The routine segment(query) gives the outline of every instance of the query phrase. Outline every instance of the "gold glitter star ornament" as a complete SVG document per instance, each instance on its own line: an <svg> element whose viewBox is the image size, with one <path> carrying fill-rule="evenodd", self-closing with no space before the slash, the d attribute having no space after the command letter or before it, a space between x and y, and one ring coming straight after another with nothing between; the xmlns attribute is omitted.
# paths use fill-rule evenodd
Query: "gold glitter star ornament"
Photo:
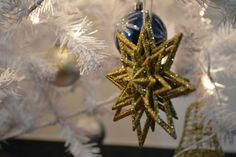
<svg viewBox="0 0 236 157"><path fill-rule="evenodd" d="M140 147L142 147L145 141L148 132L150 128L153 132L155 129L155 124L159 124L168 134L174 138L176 138L176 134L174 126L173 118L177 119L177 115L170 100L176 97L187 94L193 91L194 87L190 85L188 80L174 73L170 69L172 64L179 44L183 34L178 34L173 38L165 42L158 46L155 43L154 37L149 16L147 14L145 22L140 33L137 45L135 45L126 38L123 34L117 33L117 36L121 53L121 61L123 66L108 74L106 77L122 90L121 94L112 109L117 111L114 117L115 122L128 116L132 117L133 130L137 132ZM161 112L165 114L167 118L163 118ZM143 120L145 120L143 128L142 125Z"/></svg>

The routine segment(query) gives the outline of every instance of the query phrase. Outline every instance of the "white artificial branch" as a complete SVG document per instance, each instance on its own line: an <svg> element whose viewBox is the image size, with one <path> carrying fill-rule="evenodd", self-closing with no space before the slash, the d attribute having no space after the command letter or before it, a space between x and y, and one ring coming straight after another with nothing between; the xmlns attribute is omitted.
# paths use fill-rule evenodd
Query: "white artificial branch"
<svg viewBox="0 0 236 157"><path fill-rule="evenodd" d="M234 0L190 0L192 1L186 0L180 0L186 3L184 4L190 4L188 3L194 4L198 4L193 6L195 7L199 7L200 6L205 10L209 11L209 12L215 16L212 17L208 17L212 20L216 20L218 21L215 25L218 27L223 25L224 27L228 28L228 27L232 28L236 28L236 1ZM209 8L211 9L208 9Z"/></svg>
<svg viewBox="0 0 236 157"><path fill-rule="evenodd" d="M27 13L25 13L27 17L29 17L33 24L37 24L40 23L40 20L43 20L39 18L43 18L45 19L51 16L54 16L54 5L59 5L55 2L57 2L57 0L38 0L25 12Z"/></svg>
<svg viewBox="0 0 236 157"><path fill-rule="evenodd" d="M73 17L70 20L70 17L67 17L67 19L62 18L59 22L58 20L59 25L59 29L57 33L57 35L61 45L61 48L67 47L69 52L70 53L74 53L77 57L77 66L80 70L81 75L82 75L91 71L95 71L101 67L106 55L104 51L106 47L103 41L98 40L94 37L92 35L97 31L91 31L91 29L92 23L87 20L87 18L80 19Z"/></svg>
<svg viewBox="0 0 236 157"><path fill-rule="evenodd" d="M6 136L0 137L1 142L3 140L5 140L11 138L18 137L27 133L32 132L37 130L46 128L52 126L57 125L59 123L59 119L56 118L56 119L50 121L40 125L34 127L29 129L18 130L18 131L11 134L7 134ZM96 105L95 103L96 109L96 111L99 111L99 108L101 108L105 105L109 105L118 98L118 94L114 94L114 95L110 97L105 100L99 102L98 101ZM61 115L58 117L63 117L62 119L65 121L67 121L71 119L75 118L83 114L88 112L87 109L84 109L84 110L73 113L66 115L65 116Z"/></svg>
<svg viewBox="0 0 236 157"><path fill-rule="evenodd" d="M9 68L8 68L0 74L0 89L6 88L7 87L15 81L16 81L18 82L23 80L23 77L19 77L14 70L12 70Z"/></svg>
<svg viewBox="0 0 236 157"><path fill-rule="evenodd" d="M101 157L99 148L94 144L84 144L85 142L89 140L85 137L87 136L78 135L78 131L74 130L72 126L64 124L62 131L62 136L66 138L66 142L65 145L68 149L73 155L75 157ZM82 132L79 133L82 134Z"/></svg>
<svg viewBox="0 0 236 157"><path fill-rule="evenodd" d="M0 75L0 102L1 104L4 100L5 99L11 97L18 97L22 94L19 93L19 82L23 80L24 78L17 75L16 71L13 70L9 68L5 69L7 70L1 69L0 70L2 73Z"/></svg>
<svg viewBox="0 0 236 157"><path fill-rule="evenodd" d="M65 147L67 147L71 154L75 157L81 157L79 156L88 157L96 157L101 156L97 153L101 153L100 152L99 148L93 147L96 145L92 144L87 144L85 143L89 141L88 140L86 136L82 134L82 132L79 133L77 129L76 131L77 128L75 128L69 124L60 112L59 112L54 103L50 102L48 105L52 112L53 112L57 122L62 128L62 136L65 137L66 140ZM50 101L50 98L47 99Z"/></svg>

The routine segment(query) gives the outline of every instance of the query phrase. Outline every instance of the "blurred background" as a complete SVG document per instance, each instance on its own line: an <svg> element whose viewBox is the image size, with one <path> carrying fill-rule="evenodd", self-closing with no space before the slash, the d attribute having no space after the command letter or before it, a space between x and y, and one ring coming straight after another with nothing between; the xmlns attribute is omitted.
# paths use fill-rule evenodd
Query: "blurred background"
<svg viewBox="0 0 236 157"><path fill-rule="evenodd" d="M138 147L138 143L136 135L136 132L132 132L131 124L131 119L129 118L124 119L117 122L113 122L113 118L114 112L109 111L98 117L102 120L105 127L106 133L105 137L104 144L109 145L132 146ZM163 129L157 126L156 132L152 133L150 132L145 143L144 147L152 147L159 148L174 149L177 147L182 134L183 129L185 112L187 107L195 100L191 97L183 97L174 99L173 103L180 119L175 121L175 125L177 132L177 136L178 136L177 140L172 139L167 133L163 131ZM64 141L58 134L59 127L55 126L56 127L51 127L44 129L38 130L31 134L20 137L22 139L30 139L30 140L34 139L38 140L55 141ZM75 93L70 95L64 100L67 105L66 107L68 111L72 111L76 109L81 101L83 93L79 88ZM98 97L103 97L101 98L109 97L114 91L118 91L116 87L108 81L103 82L105 83L100 84L100 88L97 89L99 94ZM232 144L227 143L222 146L226 152L236 152L236 143ZM236 98L235 96L236 90L232 90L227 93L230 97L231 104L235 104L233 103L236 102ZM232 111L236 111L236 105L232 106ZM230 81L232 84L236 80L227 80L228 84ZM88 126L91 124L87 124Z"/></svg>
<svg viewBox="0 0 236 157"><path fill-rule="evenodd" d="M129 118L124 119L117 122L113 122L114 111L108 111L98 117L100 118L104 126L105 130L105 137L104 144L110 145L133 146L137 146L138 141L137 140L136 133L131 131L131 119ZM175 149L177 146L181 137L184 125L184 118L186 109L194 100L194 96L188 96L174 99L173 102L175 108L179 116L179 120L175 120L175 124L177 132L177 140L173 139L162 130L158 125L155 133L150 133L147 138L146 142L145 147L149 147L168 148ZM180 22L185 18L182 14L181 8L183 4L178 2L174 0L158 0L153 3L157 6L153 11L165 22L168 32L168 38L170 38L175 34L174 27L173 23ZM54 134L56 133L59 127L56 126L38 130L31 134L20 137L22 139L34 139L50 141L64 141L58 134ZM109 81L105 79L100 82L97 89L90 89L92 90L96 90L96 96L98 100L102 100L108 97L113 93L120 91ZM79 87L75 91L64 99L65 109L71 111L78 109L78 104L82 103L83 96L83 92ZM235 98L236 89L231 89L233 90L228 90L224 93L229 96L229 104L233 104L229 107L231 107L232 111L236 111L236 96ZM222 147L228 152L236 152L236 143L232 144L226 143ZM219 80L220 83L232 85L235 84L236 80L234 79L224 79ZM210 14L211 18L217 14ZM130 5L131 9L133 4L131 1ZM117 50L113 50L117 52L111 52L118 54ZM93 4L92 2L87 2ZM113 43L113 41L110 42Z"/></svg>

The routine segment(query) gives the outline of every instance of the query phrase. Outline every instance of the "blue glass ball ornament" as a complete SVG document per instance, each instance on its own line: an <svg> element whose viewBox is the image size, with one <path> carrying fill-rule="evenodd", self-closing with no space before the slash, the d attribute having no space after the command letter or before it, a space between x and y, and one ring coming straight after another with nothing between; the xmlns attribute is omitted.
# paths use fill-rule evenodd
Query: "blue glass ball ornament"
<svg viewBox="0 0 236 157"><path fill-rule="evenodd" d="M137 11L137 9L127 15L123 20L123 25L125 25L125 29L124 26L120 30L119 27L115 33L116 46L119 51L120 51L120 49L117 37L116 38L116 34L117 32L121 33L126 36L127 39L134 44L137 45L139 37L143 24L143 10L139 9ZM152 29L154 36L154 40L155 38L156 45L159 45L167 40L167 32L165 24L162 21L158 16L153 13L152 16Z"/></svg>

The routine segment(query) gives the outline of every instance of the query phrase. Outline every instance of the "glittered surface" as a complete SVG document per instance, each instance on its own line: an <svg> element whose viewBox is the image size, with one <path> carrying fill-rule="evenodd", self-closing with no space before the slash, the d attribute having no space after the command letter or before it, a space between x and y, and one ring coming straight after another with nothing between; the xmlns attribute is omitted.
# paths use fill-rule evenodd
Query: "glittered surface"
<svg viewBox="0 0 236 157"><path fill-rule="evenodd" d="M119 42L121 54L121 61L123 66L108 74L106 77L122 90L121 94L112 109L116 111L114 118L114 122L126 117L131 116L132 118L133 130L137 132L140 147L142 147L144 143L149 130L155 131L155 124L159 124L168 134L174 138L176 138L176 134L174 125L173 118L177 119L177 115L170 100L173 98L190 93L195 89L193 88L187 79L177 75L170 70L172 64L179 44L183 34L179 34L158 46L156 46L151 26L150 18L146 15L146 21L142 28L137 45L135 45L128 40L124 35L117 33L117 37ZM161 112L166 113L166 122L161 116ZM141 121L146 114L146 120L143 127Z"/></svg>
<svg viewBox="0 0 236 157"><path fill-rule="evenodd" d="M217 136L215 135L214 134L212 127L211 122L205 126L203 124L203 117L201 111L202 108L204 104L201 102L197 102L192 104L191 104L189 108L186 110L185 121L184 129L183 134L178 147L175 154L178 154L178 157L224 157L224 154ZM186 150L189 146L193 146L190 148L187 149L189 150ZM203 140L204 138L208 140Z"/></svg>

